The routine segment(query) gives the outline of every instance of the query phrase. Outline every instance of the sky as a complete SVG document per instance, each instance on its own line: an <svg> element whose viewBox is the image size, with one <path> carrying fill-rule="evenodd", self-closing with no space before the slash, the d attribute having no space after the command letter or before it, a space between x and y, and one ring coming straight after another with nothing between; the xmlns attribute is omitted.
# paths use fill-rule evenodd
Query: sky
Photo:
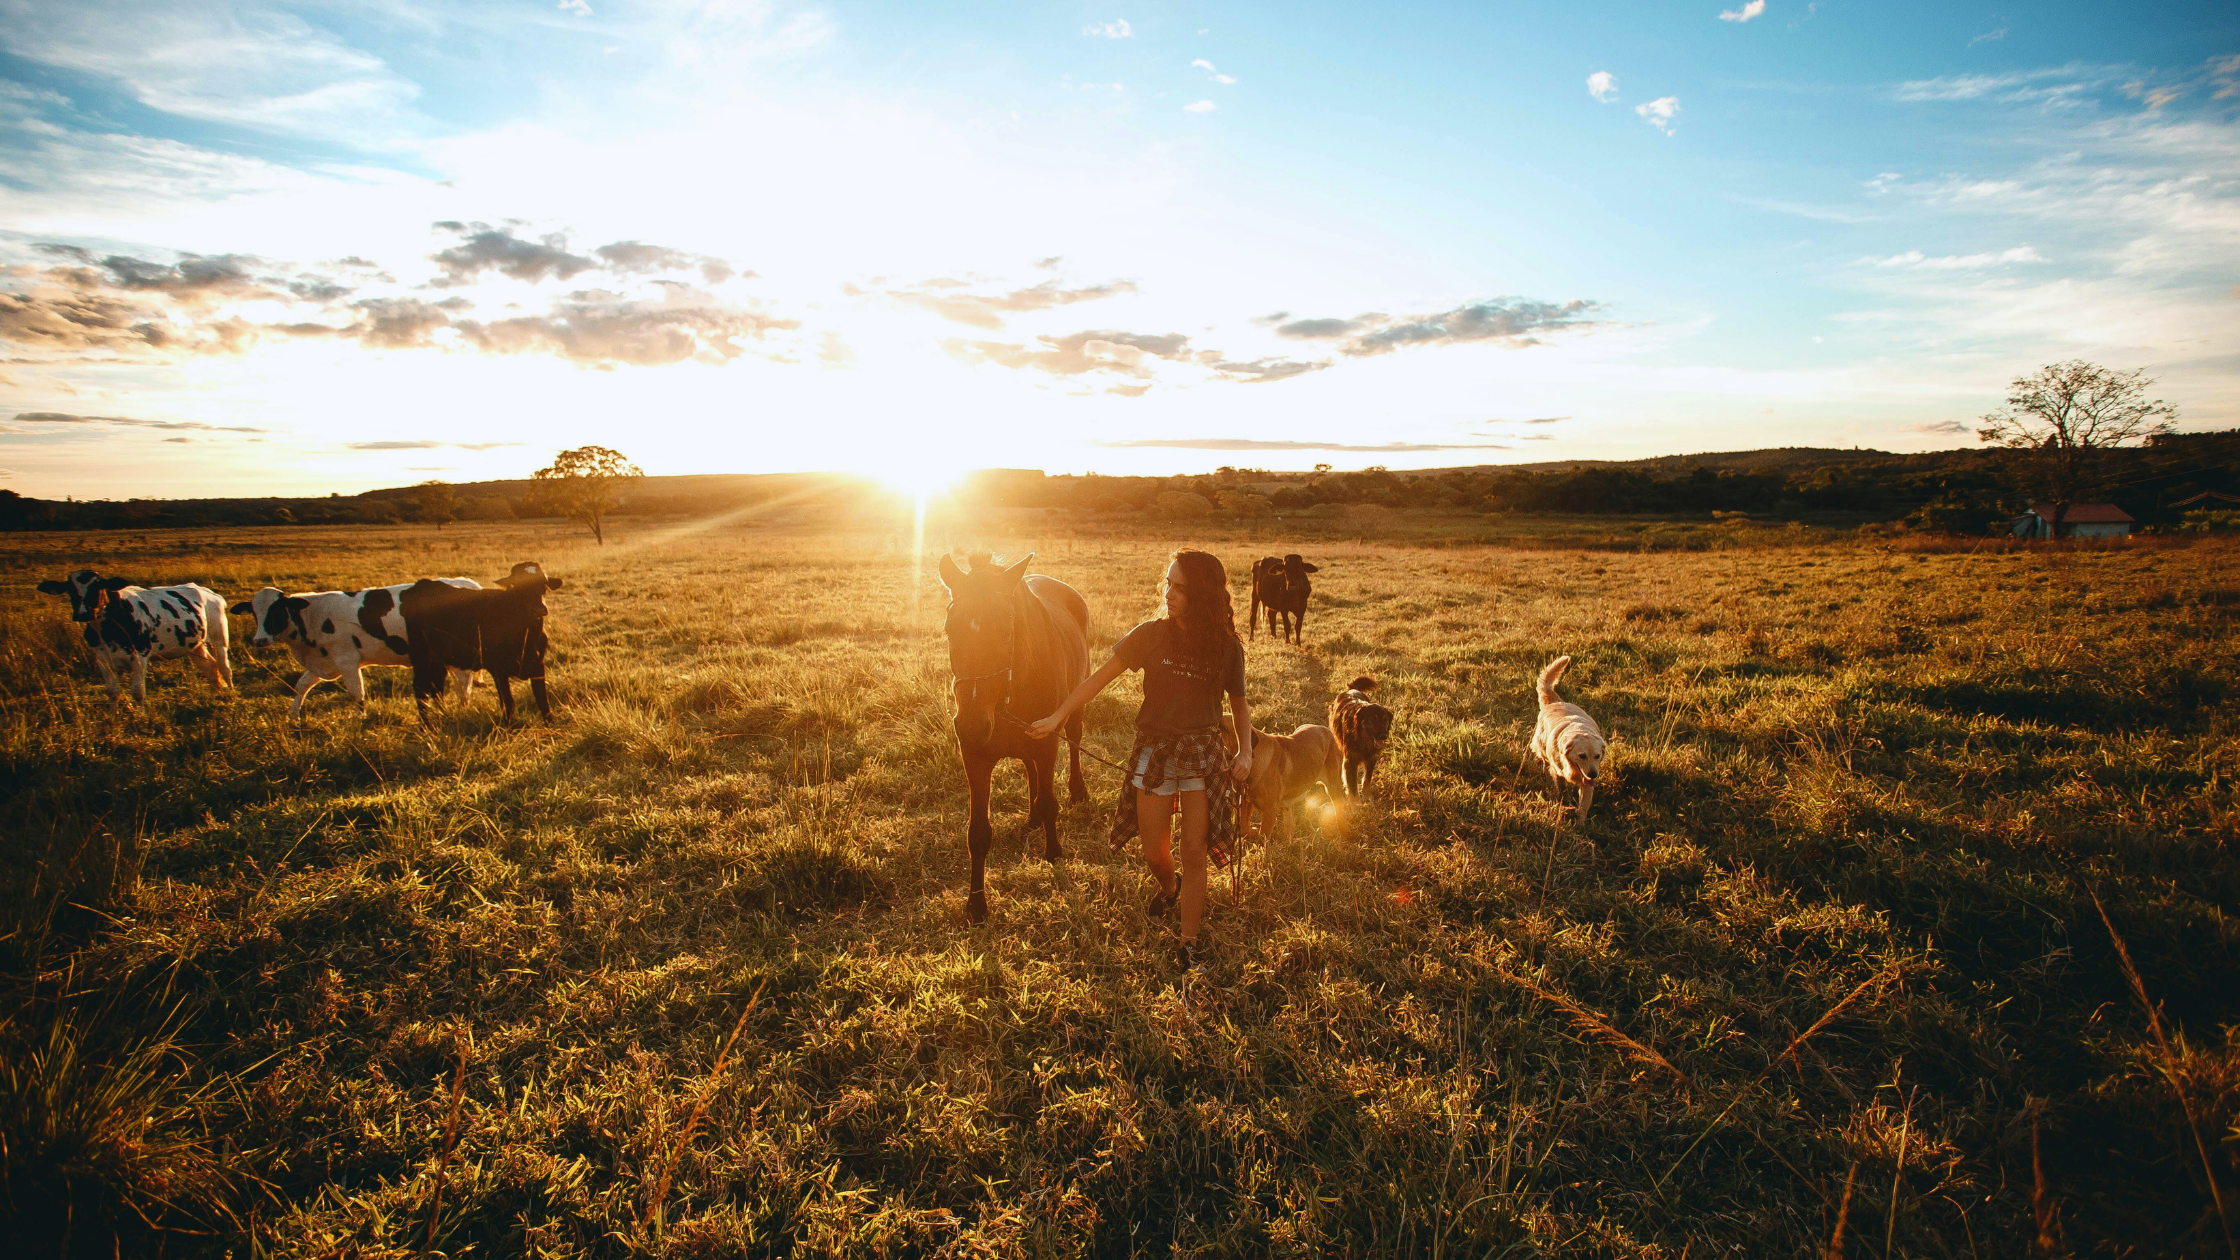
<svg viewBox="0 0 2240 1260"><path fill-rule="evenodd" d="M1667 0L1656 4L786 3L779 0L360 0L351 4L0 0L0 486L46 498L298 494L527 475L566 446L610 445L655 474L849 469L921 487L973 466L1145 474L1243 467L1436 467L1797 446L1930 450L1964 445L2015 376L2072 357L2150 373L2186 431L2240 426L2240 5Z"/></svg>

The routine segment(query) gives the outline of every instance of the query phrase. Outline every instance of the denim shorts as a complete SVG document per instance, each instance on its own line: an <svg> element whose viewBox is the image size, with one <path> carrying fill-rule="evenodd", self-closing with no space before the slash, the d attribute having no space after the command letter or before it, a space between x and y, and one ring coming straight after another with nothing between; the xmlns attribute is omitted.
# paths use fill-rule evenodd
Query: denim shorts
<svg viewBox="0 0 2240 1260"><path fill-rule="evenodd" d="M1153 754L1151 749L1147 748L1139 753L1131 782L1137 790L1159 796L1172 796L1181 791L1204 791L1207 785L1203 778L1196 777L1177 779L1171 776L1156 788L1145 786L1144 775L1148 772Z"/></svg>

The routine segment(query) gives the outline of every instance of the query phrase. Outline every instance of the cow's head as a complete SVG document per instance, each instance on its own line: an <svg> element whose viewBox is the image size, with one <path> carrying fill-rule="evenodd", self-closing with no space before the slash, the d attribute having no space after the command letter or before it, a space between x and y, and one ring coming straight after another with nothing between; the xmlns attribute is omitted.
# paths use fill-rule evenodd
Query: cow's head
<svg viewBox="0 0 2240 1260"><path fill-rule="evenodd" d="M301 615L310 602L307 598L288 596L278 588L269 586L260 590L250 600L232 605L232 614L251 616L254 621L249 643L256 647L268 647L278 642L290 640L308 641Z"/></svg>
<svg viewBox="0 0 2240 1260"><path fill-rule="evenodd" d="M1017 609L1025 595L1023 583L1032 554L1010 566L996 566L987 555L970 556L971 570L962 569L946 554L939 561L939 575L950 596L945 626L952 672L959 738L970 744L984 743L993 735L995 716L1008 699L1017 643Z"/></svg>
<svg viewBox="0 0 2240 1260"><path fill-rule="evenodd" d="M1280 585L1285 576L1282 558L1270 555L1254 561L1251 571L1256 586L1263 586L1271 582Z"/></svg>
<svg viewBox="0 0 2240 1260"><path fill-rule="evenodd" d="M1302 556L1296 553L1285 554L1282 560L1282 564L1287 573L1295 576L1318 572L1318 566L1305 562Z"/></svg>
<svg viewBox="0 0 2240 1260"><path fill-rule="evenodd" d="M49 580L40 582L37 589L42 593L65 596L71 601L73 622L91 623L97 615L102 595L132 585L128 580L121 578L102 578L91 569L76 571L63 580Z"/></svg>
<svg viewBox="0 0 2240 1260"><path fill-rule="evenodd" d="M517 562L506 577L497 580L496 585L502 588L512 589L542 582L548 589L557 590L562 588L562 580L548 577L537 562Z"/></svg>

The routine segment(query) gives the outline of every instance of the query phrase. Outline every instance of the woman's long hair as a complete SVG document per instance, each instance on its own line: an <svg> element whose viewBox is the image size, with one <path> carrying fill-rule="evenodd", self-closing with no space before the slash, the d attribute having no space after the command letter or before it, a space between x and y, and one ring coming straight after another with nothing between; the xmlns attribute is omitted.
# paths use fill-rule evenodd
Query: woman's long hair
<svg viewBox="0 0 2240 1260"><path fill-rule="evenodd" d="M1226 661L1230 645L1239 642L1234 626L1234 612L1225 568L1217 557L1206 551L1186 548L1171 552L1170 562L1179 566L1184 603L1176 628L1181 637L1185 656L1214 667Z"/></svg>

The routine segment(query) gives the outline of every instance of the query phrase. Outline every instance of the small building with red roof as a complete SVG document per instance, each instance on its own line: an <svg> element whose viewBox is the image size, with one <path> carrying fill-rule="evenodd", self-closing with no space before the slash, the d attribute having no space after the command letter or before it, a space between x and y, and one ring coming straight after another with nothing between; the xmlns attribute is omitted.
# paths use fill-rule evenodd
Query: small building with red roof
<svg viewBox="0 0 2240 1260"><path fill-rule="evenodd" d="M2112 504L2080 504L2070 504L2062 521L2063 537L2128 537L2136 519ZM2055 504L2038 504L2013 523L2013 533L2019 538L2049 538L2053 536Z"/></svg>

